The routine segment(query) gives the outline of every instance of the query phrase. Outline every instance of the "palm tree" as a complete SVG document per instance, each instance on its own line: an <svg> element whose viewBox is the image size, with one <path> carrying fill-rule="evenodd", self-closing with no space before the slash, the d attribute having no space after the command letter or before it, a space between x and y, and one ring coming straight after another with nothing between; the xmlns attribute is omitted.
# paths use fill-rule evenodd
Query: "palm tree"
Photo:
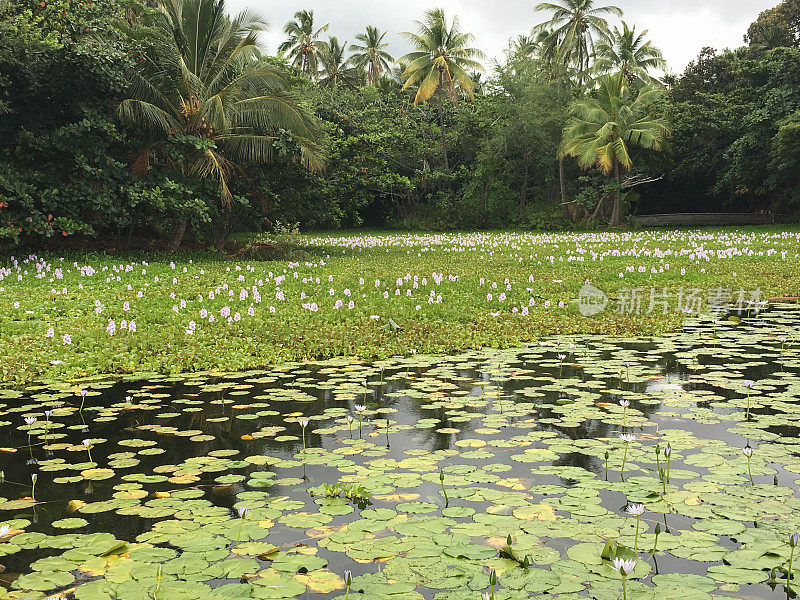
<svg viewBox="0 0 800 600"><path fill-rule="evenodd" d="M365 70L367 78L367 85L374 85L383 73L389 70L394 60L390 54L384 50L389 44L383 42L387 32L382 32L376 27L367 25L365 33L357 34L355 39L361 43L350 45L350 51L354 53L351 58L352 63L357 67Z"/></svg>
<svg viewBox="0 0 800 600"><path fill-rule="evenodd" d="M660 86L648 85L637 92L633 90L623 72L612 75L605 75L598 80L599 87L593 96L578 100L570 107L570 117L564 129L559 155L576 157L580 166L585 169L597 166L604 174L613 174L618 184L622 184L622 173L630 170L633 165L630 149L637 147L659 151L670 133L667 121L658 113L654 104L663 98L664 92ZM610 222L614 226L618 225L621 217L620 212L619 193L614 193ZM594 215L599 214L606 201L605 197L598 205Z"/></svg>
<svg viewBox="0 0 800 600"><path fill-rule="evenodd" d="M347 42L340 44L336 36L330 37L325 49L320 54L320 61L322 64L321 76L319 81L320 85L334 87L343 84L353 88L357 87L359 80L359 74L357 69L352 67L347 66L347 60L345 57Z"/></svg>
<svg viewBox="0 0 800 600"><path fill-rule="evenodd" d="M276 157L275 140L289 134L299 146L302 160L311 167L321 166L320 130L313 116L299 105L282 74L273 67L259 61L258 38L267 23L257 14L246 10L233 17L226 16L224 0L164 0L157 6L161 16L156 26L161 47L154 48L132 74L128 97L118 107L119 117L152 134L156 140L140 153L134 163L134 171L144 173L149 169L151 156L170 150L166 164L173 164L184 175L213 180L218 184L222 200L229 207L232 196L229 187L238 163L266 163ZM176 223L170 246L178 248L186 228L186 219L184 215ZM175 147L180 149L181 157L175 158Z"/></svg>
<svg viewBox="0 0 800 600"><path fill-rule="evenodd" d="M279 52L287 52L294 66L307 76L312 77L317 75L319 68L319 55L326 49L326 42L319 40L320 35L328 30L329 24L315 30L314 10L302 10L295 13L294 20L287 23L284 28L284 32L289 38L279 46Z"/></svg>
<svg viewBox="0 0 800 600"><path fill-rule="evenodd" d="M483 67L478 61L484 57L481 51L468 45L474 41L474 35L462 31L457 16L449 25L443 9L436 8L425 12L423 21L416 21L417 33L404 33L403 35L415 49L401 58L400 63L405 67L402 75L405 80L403 90L418 86L414 101L415 106L428 100L436 93L438 104L438 112L445 169L449 172L450 168L446 145L445 130L442 101L443 94L455 101L460 90L470 98L474 97L474 81L467 70L482 71Z"/></svg>
<svg viewBox="0 0 800 600"><path fill-rule="evenodd" d="M597 57L593 68L599 73L623 72L631 85L637 81L641 83L650 83L656 80L648 72L653 69L664 69L666 64L661 51L646 39L647 30L637 34L635 26L631 28L624 21L622 30L615 27L610 40L598 43L596 49Z"/></svg>
<svg viewBox="0 0 800 600"><path fill-rule="evenodd" d="M564 62L575 67L578 72L578 84L583 86L597 40L607 40L610 36L606 15L622 16L622 10L615 6L595 6L596 0L557 0L553 2L542 2L535 7L536 12L550 12L549 20L534 27L534 33L550 29L550 34L545 43L545 53L551 56L560 55Z"/></svg>

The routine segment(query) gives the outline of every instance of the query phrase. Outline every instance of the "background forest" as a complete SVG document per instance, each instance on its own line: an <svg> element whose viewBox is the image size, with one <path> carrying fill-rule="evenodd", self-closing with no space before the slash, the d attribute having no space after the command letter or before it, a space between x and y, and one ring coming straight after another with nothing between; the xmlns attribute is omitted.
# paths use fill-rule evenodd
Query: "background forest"
<svg viewBox="0 0 800 600"><path fill-rule="evenodd" d="M672 74L640 24L627 23L619 9L591 0L565 0L537 5L531 13L531 34L511 39L503 62L489 61L454 16L433 8L408 25L409 54L391 57L382 30L370 25L352 42L336 38L334 24L315 22L313 11L299 11L284 28L286 42L273 57L258 42L267 20L256 13L228 14L223 3L215 0L166 0L158 5L127 0L17 0L0 4L0 245L102 244L122 248L155 241L174 250L183 242L223 248L232 235L246 232L368 227L439 230L514 227L544 229L585 228L624 224L630 215L659 212L748 211L797 215L800 201L800 0L785 0L751 25L740 48L719 53L708 47L679 77Z"/></svg>

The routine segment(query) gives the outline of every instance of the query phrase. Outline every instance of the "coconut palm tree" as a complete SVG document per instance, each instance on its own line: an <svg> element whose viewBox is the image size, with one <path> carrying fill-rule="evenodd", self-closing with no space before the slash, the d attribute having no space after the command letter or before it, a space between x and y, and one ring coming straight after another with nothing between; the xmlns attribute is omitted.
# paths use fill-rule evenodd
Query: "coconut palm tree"
<svg viewBox="0 0 800 600"><path fill-rule="evenodd" d="M347 42L340 43L336 36L330 37L326 47L320 54L320 61L322 68L319 81L320 85L331 87L336 87L341 84L355 89L360 81L359 73L356 68L348 66L348 62L345 56Z"/></svg>
<svg viewBox="0 0 800 600"><path fill-rule="evenodd" d="M248 10L231 17L227 16L223 0L163 0L158 6L160 16L157 27L160 42L132 74L128 97L117 107L120 118L152 134L154 141L139 154L134 163L134 170L142 174L149 169L151 156L161 154L183 174L212 180L218 184L222 201L229 206L232 197L229 186L239 164L267 163L276 157L275 141L289 134L300 148L300 157L309 166L320 167L322 159L320 128L312 115L301 107L282 74L273 67L259 61L258 36L266 27L265 19ZM171 247L178 248L186 228L186 218L176 221Z"/></svg>
<svg viewBox="0 0 800 600"><path fill-rule="evenodd" d="M550 12L550 18L532 29L534 33L550 30L550 34L544 44L544 53L552 57L559 55L568 66L572 66L577 70L579 86L584 84L591 59L594 53L596 42L606 40L611 36L605 16L622 16L622 11L618 7L609 5L597 6L595 0L557 0L553 2L542 2L535 7L536 12Z"/></svg>
<svg viewBox="0 0 800 600"><path fill-rule="evenodd" d="M604 74L614 72L623 72L630 83L650 83L656 80L650 74L650 70L663 69L667 66L660 50L646 39L647 29L637 34L635 26L630 28L627 23L623 22L621 30L615 27L610 40L598 43L596 47L597 56L593 68L597 73Z"/></svg>
<svg viewBox="0 0 800 600"><path fill-rule="evenodd" d="M390 69L394 59L385 49L389 45L383 41L387 33L381 31L376 27L367 25L365 33L356 35L356 40L361 43L350 45L350 51L354 53L351 58L351 62L357 67L366 71L367 85L373 85L383 74Z"/></svg>
<svg viewBox="0 0 800 600"><path fill-rule="evenodd" d="M564 129L559 155L576 157L580 166L585 169L596 167L606 174L613 174L618 184L622 184L622 175L633 167L631 150L636 147L660 151L670 132L669 124L654 105L663 98L664 90L660 86L648 85L637 91L633 91L624 73L602 76L598 81L599 86L592 96L578 100L572 104L569 111L570 117ZM617 192L612 199L610 224L617 226L621 220L619 196ZM594 212L598 215L606 202L605 197Z"/></svg>
<svg viewBox="0 0 800 600"><path fill-rule="evenodd" d="M482 72L483 68L479 61L485 57L480 50L468 46L475 40L473 35L462 31L457 16L449 24L443 10L438 8L425 11L423 21L416 21L417 33L404 33L403 35L415 49L402 57L399 62L404 66L403 76L405 80L404 89L417 87L414 104L427 101L436 95L438 103L438 112L445 169L449 172L450 168L446 145L445 128L443 112L443 95L454 101L459 98L459 91L471 99L474 95L474 81L468 70Z"/></svg>
<svg viewBox="0 0 800 600"><path fill-rule="evenodd" d="M315 30L314 10L302 10L295 13L294 19L285 25L284 32L289 38L278 47L280 52L288 53L293 65L306 75L314 78L319 72L319 57L326 47L326 43L318 38L329 29L329 23Z"/></svg>

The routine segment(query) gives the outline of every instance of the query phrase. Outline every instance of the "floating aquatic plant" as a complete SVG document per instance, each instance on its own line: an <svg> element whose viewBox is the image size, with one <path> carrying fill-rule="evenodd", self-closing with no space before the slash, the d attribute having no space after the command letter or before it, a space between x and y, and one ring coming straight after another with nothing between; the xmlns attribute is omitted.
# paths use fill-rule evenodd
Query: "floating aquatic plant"
<svg viewBox="0 0 800 600"><path fill-rule="evenodd" d="M620 473L620 477L623 478L627 459L628 451L629 444L636 441L636 436L633 434L620 434L619 437L620 439L625 445L623 460L621 469Z"/></svg>
<svg viewBox="0 0 800 600"><path fill-rule="evenodd" d="M302 441L303 449L303 453L306 453L307 449L306 442L306 428L309 424L309 420L305 419L301 419L299 423L301 427Z"/></svg>
<svg viewBox="0 0 800 600"><path fill-rule="evenodd" d="M238 547L240 542L242 530L245 519L249 513L249 508L245 506L237 507L237 511L240 518L240 521L238 529L236 542L235 547Z"/></svg>
<svg viewBox="0 0 800 600"><path fill-rule="evenodd" d="M359 438L363 437L362 436L362 413L366 410L366 406L357 404L354 407L354 408L358 416L359 424Z"/></svg>
<svg viewBox="0 0 800 600"><path fill-rule="evenodd" d="M634 503L629 505L626 510L628 514L636 518L636 523L635 540L634 551L638 551L638 540L640 524L640 519L642 515L645 511L645 506L642 504L638 504Z"/></svg>
<svg viewBox="0 0 800 600"><path fill-rule="evenodd" d="M746 416L746 420L749 420L750 416L751 398L751 391L754 385L754 381L750 380L745 380L744 385L747 390L747 403Z"/></svg>
<svg viewBox="0 0 800 600"><path fill-rule="evenodd" d="M490 568L489 573L490 596L491 600L495 600L495 587L497 584L498 579L496 571L494 568Z"/></svg>
<svg viewBox="0 0 800 600"><path fill-rule="evenodd" d="M346 570L344 573L344 584L346 587L346 591L345 600L349 599L349 594L352 583L352 574L350 570Z"/></svg>
<svg viewBox="0 0 800 600"><path fill-rule="evenodd" d="M627 600L626 583L628 576L632 573L635 568L637 561L632 559L628 560L620 558L615 558L613 561L614 568L620 573L622 580L623 600Z"/></svg>
<svg viewBox="0 0 800 600"><path fill-rule="evenodd" d="M626 414L628 409L630 405L630 401L628 400L620 400L619 403L623 410L623 428L627 428Z"/></svg>
<svg viewBox="0 0 800 600"><path fill-rule="evenodd" d="M650 552L651 555L655 555L657 553L658 539L662 531L660 524L661 523L656 523L655 530L654 529L655 536L653 549Z"/></svg>
<svg viewBox="0 0 800 600"><path fill-rule="evenodd" d="M753 449L748 445L743 448L743 452L747 459L747 467L748 475L752 485L754 485L754 481L752 476L751 465L751 460L753 453Z"/></svg>

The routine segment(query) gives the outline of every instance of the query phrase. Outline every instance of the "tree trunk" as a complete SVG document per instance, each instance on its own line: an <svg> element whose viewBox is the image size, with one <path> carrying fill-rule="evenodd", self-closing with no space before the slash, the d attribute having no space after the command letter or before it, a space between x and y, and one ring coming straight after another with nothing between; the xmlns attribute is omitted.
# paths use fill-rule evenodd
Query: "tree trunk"
<svg viewBox="0 0 800 600"><path fill-rule="evenodd" d="M613 204L612 213L610 221L610 225L613 227L619 226L621 218L620 213L620 189L618 188L613 195ZM614 174L618 185L618 187L621 181L621 175L619 161L615 161L614 170Z"/></svg>
<svg viewBox="0 0 800 600"><path fill-rule="evenodd" d="M444 162L445 169L448 175L451 173L446 143L443 104L441 93L438 96L438 113L441 135L441 143Z"/></svg>
<svg viewBox="0 0 800 600"><path fill-rule="evenodd" d="M559 156L559 182L562 211L566 211L570 219L574 221L577 221L579 217L579 213L574 202L569 201L567 197L565 165L565 160L563 156Z"/></svg>
<svg viewBox="0 0 800 600"><path fill-rule="evenodd" d="M523 215L526 206L527 198L527 190L529 183L529 165L526 157L524 163L523 180L520 191L520 198L519 207L520 215Z"/></svg>
<svg viewBox="0 0 800 600"><path fill-rule="evenodd" d="M172 252L176 252L179 248L183 239L187 226L187 220L184 218L175 220L175 227L172 234L169 239L168 246L168 251Z"/></svg>

